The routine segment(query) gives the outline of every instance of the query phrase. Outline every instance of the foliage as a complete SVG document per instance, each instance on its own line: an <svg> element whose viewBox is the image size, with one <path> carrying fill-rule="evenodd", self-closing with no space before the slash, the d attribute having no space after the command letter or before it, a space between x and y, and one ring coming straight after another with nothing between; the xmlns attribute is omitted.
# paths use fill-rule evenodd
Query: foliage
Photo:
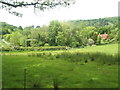
<svg viewBox="0 0 120 90"><path fill-rule="evenodd" d="M97 45L100 45L101 43L101 37L97 37Z"/></svg>
<svg viewBox="0 0 120 90"><path fill-rule="evenodd" d="M83 20L77 21L77 20L65 22L60 22L56 20L50 22L48 26L45 25L38 27L35 28L35 26L28 26L24 28L20 27L22 26L17 27L12 25L10 25L6 23L0 23L1 27L2 26L1 30L2 34L2 39L3 39L7 42L11 43L14 46L21 46L26 47L24 46L33 47L45 46L46 42L49 46L67 46L76 48L77 47L83 47L88 45L92 45L94 40L94 44L96 45L105 44L114 43L118 42L118 36L119 38L118 32L118 28L117 19L116 17L112 17L110 18L97 19L89 20ZM106 33L109 35L110 39L104 40L102 38L98 37L99 34L103 34ZM91 23L91 25L89 24L87 23ZM91 39L93 40L88 40ZM103 23L104 22L106 23ZM97 24L98 23L100 24ZM96 24L98 25L95 25ZM91 26L92 25L94 26Z"/></svg>
<svg viewBox="0 0 120 90"><path fill-rule="evenodd" d="M108 18L91 19L91 20L72 20L72 21L70 21L72 23L76 25L79 25L80 23L84 23L84 25L86 25L86 26L93 26L97 28L97 27L101 27L106 25L114 25L114 26L118 24L118 17L108 17ZM114 24L115 24L115 25Z"/></svg>
<svg viewBox="0 0 120 90"><path fill-rule="evenodd" d="M49 53L54 54L52 55L57 55L63 53L63 52L67 52L76 53L76 52L83 53L96 53L96 52L108 54L112 55L117 54L118 54L118 44L107 44L109 45L104 45L94 46L90 47L90 46L82 48L83 47L79 48L77 48L71 49L73 48L62 46L58 46L61 47L61 48L64 47L64 49L62 50L55 49L57 50L54 49L54 51L52 51L49 49L49 51L44 50L46 51L39 51L41 50L35 51L30 51L31 48L32 50L35 49L35 48L29 47L20 47L22 48L26 49L25 48L29 51L24 50L26 51L18 52L19 51L6 52L2 52L3 55L25 55L34 54L32 55L39 54L45 54L45 55ZM55 48L54 46L50 47L52 46L49 47L47 46L42 48L52 48L52 47ZM57 49L59 47L57 46L56 46ZM39 47L35 47L37 48L41 48ZM19 48L18 46L17 48Z"/></svg>
<svg viewBox="0 0 120 90"><path fill-rule="evenodd" d="M88 39L88 45L90 45L90 46L94 44L94 40L92 39Z"/></svg>
<svg viewBox="0 0 120 90"><path fill-rule="evenodd" d="M20 16L21 18L22 14L17 12L12 8L19 8L17 7L24 8L22 7L27 8L29 6L30 8L30 6L34 8L35 11L38 10L44 11L45 9L49 9L53 8L57 6L64 6L65 7L71 5L69 4L74 4L75 1L73 0L38 0L28 1L20 0L22 1L16 0L1 0L0 3L0 8L7 10L8 12L17 16Z"/></svg>
<svg viewBox="0 0 120 90"><path fill-rule="evenodd" d="M0 22L0 32L2 29L2 33L0 33L0 34L5 35L6 34L10 34L15 31L19 30L23 30L21 28L8 24L4 22Z"/></svg>
<svg viewBox="0 0 120 90"><path fill-rule="evenodd" d="M2 51L17 51L15 50L20 51L40 51L53 50L66 50L70 48L71 47L63 46L48 46L48 44L44 45L46 46L36 47L17 47L19 46L13 47L2 47Z"/></svg>
<svg viewBox="0 0 120 90"><path fill-rule="evenodd" d="M48 38L49 36L49 41L50 45L56 46L57 45L56 40L57 35L58 37L58 31L60 35L60 32L62 32L62 27L59 21L51 21L49 25L48 36L49 34Z"/></svg>

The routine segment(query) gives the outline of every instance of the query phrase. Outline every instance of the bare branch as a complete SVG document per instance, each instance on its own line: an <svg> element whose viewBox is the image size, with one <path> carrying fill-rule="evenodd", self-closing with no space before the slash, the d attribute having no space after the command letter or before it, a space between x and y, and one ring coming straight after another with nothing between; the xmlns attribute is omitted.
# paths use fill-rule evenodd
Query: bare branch
<svg viewBox="0 0 120 90"><path fill-rule="evenodd" d="M10 6L15 7L13 8L24 6L30 6L39 4L41 4L37 2L35 3L26 4L22 4L22 3L17 5L11 4L6 2L0 1L0 3Z"/></svg>
<svg viewBox="0 0 120 90"><path fill-rule="evenodd" d="M2 5L1 4L0 8L4 9L4 8L9 12L17 15L17 17L19 13L12 11L12 8L22 7L21 8L23 7L32 6L35 8L33 9L39 9L37 10L44 11L46 9L53 9L51 8L61 5L59 6L64 6L65 7L71 5L69 4L73 4L69 1L75 1L73 0L57 0L49 1L51 0L46 0L42 2L40 1L42 0L38 0L35 2L28 2L30 3L22 1L21 2L15 1L17 2L13 1L8 2L5 0L1 0L0 2Z"/></svg>
<svg viewBox="0 0 120 90"><path fill-rule="evenodd" d="M45 2L41 3L37 2L33 3L34 2L28 3L23 3L17 4L17 5L6 2L2 1L0 1L0 3L5 4L3 5L11 6L15 8L25 6L36 6L37 5L48 6L52 7L53 6L54 7L58 5L67 5L67 3L66 2L62 2L61 4L61 2L55 3L47 3ZM69 6L69 3L68 4Z"/></svg>

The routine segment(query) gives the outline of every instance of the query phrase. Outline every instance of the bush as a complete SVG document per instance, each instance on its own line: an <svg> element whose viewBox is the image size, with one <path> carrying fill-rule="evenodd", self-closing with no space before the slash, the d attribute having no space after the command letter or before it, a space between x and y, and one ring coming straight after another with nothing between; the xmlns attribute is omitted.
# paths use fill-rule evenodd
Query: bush
<svg viewBox="0 0 120 90"><path fill-rule="evenodd" d="M2 47L1 49L0 47L0 51L13 51L15 49L11 47Z"/></svg>
<svg viewBox="0 0 120 90"><path fill-rule="evenodd" d="M44 46L51 46L47 43L45 43Z"/></svg>
<svg viewBox="0 0 120 90"><path fill-rule="evenodd" d="M94 44L94 40L92 39L88 39L88 45L92 46Z"/></svg>

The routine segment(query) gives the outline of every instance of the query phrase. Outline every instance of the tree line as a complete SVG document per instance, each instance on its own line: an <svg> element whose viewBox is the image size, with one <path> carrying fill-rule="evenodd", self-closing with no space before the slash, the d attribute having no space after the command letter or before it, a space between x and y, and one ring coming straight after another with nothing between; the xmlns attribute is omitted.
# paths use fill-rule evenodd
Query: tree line
<svg viewBox="0 0 120 90"><path fill-rule="evenodd" d="M1 30L1 34L2 38L3 39L10 43L10 44L14 46L31 47L48 46L61 46L78 47L83 47L89 45L96 45L105 44L109 43L118 42L118 28L117 17L113 17L109 18L104 18L89 20L77 20L62 22L60 22L56 20L51 21L48 26L46 25L39 26L35 27L36 26L30 26L23 28L21 26L17 27L6 23L5 22L1 22L0 25L2 26L0 30ZM105 40L99 37L98 38L98 34L103 34L106 33L108 34L110 38Z"/></svg>

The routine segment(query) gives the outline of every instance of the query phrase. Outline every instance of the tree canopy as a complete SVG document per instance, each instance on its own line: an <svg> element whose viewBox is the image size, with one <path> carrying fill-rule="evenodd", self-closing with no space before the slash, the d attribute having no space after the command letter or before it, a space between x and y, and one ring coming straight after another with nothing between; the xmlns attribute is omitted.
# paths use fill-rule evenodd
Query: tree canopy
<svg viewBox="0 0 120 90"><path fill-rule="evenodd" d="M25 7L26 8L32 6L30 7L34 7L34 10L39 10L44 11L45 9L49 9L53 8L57 6L64 6L65 7L71 5L69 4L73 4L76 2L73 0L26 0L28 1L24 0L1 0L0 3L0 8L3 9L7 10L9 13L14 14L18 16L22 16L22 14L17 12L11 9L15 8L22 7L20 8Z"/></svg>
<svg viewBox="0 0 120 90"><path fill-rule="evenodd" d="M20 26L18 27L1 22L0 25L2 26L1 30L2 34L2 39L8 42L12 45L16 46L20 46L27 47L25 46L31 47L48 46L61 46L78 47L82 47L90 45L90 46L95 45L105 44L110 43L114 43L118 42L118 32L119 34L117 19L116 17L113 17L109 18L105 18L93 20L77 20L62 22L56 21L58 20L52 21L48 24L50 25L45 25L38 27L33 26L28 26L24 28L23 28ZM99 34L104 35L105 33L109 35L110 38L108 39L104 39L100 37L98 37ZM104 22L104 23L102 22L103 20ZM91 24L88 23L91 22ZM103 24L106 23L105 25ZM95 22L97 23L94 23Z"/></svg>

